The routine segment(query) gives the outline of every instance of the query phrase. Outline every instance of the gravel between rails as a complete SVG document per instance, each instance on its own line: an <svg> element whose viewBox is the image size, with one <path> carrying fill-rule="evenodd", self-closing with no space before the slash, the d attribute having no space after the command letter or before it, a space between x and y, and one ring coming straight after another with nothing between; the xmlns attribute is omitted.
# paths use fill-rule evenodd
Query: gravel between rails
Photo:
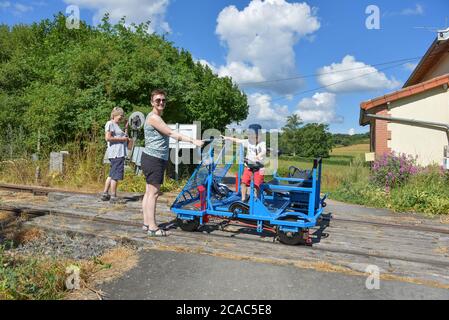
<svg viewBox="0 0 449 320"><path fill-rule="evenodd" d="M19 245L9 250L10 253L16 254L31 255L37 257L65 258L78 260L85 259L89 259L100 256L106 251L120 245L117 241L110 239L77 234L54 232L45 232L42 237Z"/></svg>

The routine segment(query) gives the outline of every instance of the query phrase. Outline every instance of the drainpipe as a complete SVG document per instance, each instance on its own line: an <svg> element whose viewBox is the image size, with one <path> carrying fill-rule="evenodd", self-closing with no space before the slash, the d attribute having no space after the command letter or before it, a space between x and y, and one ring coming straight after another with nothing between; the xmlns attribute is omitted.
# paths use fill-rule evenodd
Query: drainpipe
<svg viewBox="0 0 449 320"><path fill-rule="evenodd" d="M445 123L442 123L427 121L418 120L401 118L376 115L370 114L365 114L366 117L371 118L388 121L414 125L419 125L424 126L435 127L436 130L440 130L442 129L449 133L449 124Z"/></svg>
<svg viewBox="0 0 449 320"><path fill-rule="evenodd" d="M382 116L370 114L365 114L366 117L376 119L383 120L400 123L412 125L416 125L431 128L435 130L442 130L446 132L447 137L449 142L449 124L445 123L441 123L429 121L425 121L410 119L399 118L393 117ZM449 151L447 151L449 147L446 145L443 157L443 167L449 170Z"/></svg>

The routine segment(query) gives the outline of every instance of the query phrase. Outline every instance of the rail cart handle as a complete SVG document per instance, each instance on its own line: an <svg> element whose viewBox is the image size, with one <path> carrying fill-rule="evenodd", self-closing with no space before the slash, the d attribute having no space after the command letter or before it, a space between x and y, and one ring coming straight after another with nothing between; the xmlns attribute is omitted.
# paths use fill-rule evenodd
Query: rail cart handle
<svg viewBox="0 0 449 320"><path fill-rule="evenodd" d="M309 179L293 178L287 178L278 176L277 170L273 175L273 178L280 181L295 182L300 182L309 181Z"/></svg>
<svg viewBox="0 0 449 320"><path fill-rule="evenodd" d="M213 137L209 139L203 139L204 145L203 144L202 149L206 148L209 144L214 143L216 141L221 141L224 139L220 138L222 137L218 138Z"/></svg>

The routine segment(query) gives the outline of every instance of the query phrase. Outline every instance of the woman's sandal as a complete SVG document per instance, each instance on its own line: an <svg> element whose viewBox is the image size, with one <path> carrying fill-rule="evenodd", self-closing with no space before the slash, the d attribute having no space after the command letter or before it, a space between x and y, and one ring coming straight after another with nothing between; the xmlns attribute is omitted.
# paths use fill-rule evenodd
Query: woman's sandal
<svg viewBox="0 0 449 320"><path fill-rule="evenodd" d="M159 229L153 230L148 229L148 233L147 233L149 237L164 237L168 236L167 232L164 230L157 228Z"/></svg>

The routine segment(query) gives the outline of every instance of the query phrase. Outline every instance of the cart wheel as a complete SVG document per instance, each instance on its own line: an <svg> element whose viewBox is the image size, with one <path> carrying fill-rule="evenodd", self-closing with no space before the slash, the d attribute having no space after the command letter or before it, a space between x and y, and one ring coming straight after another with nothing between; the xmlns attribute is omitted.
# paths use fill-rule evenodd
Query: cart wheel
<svg viewBox="0 0 449 320"><path fill-rule="evenodd" d="M178 218L177 221L178 225L183 231L192 232L197 230L200 224L199 221L199 219L197 217L192 220L186 220Z"/></svg>
<svg viewBox="0 0 449 320"><path fill-rule="evenodd" d="M245 204L238 202L231 204L230 208L229 206L229 211L233 213L234 215L239 214L249 214L249 206Z"/></svg>
<svg viewBox="0 0 449 320"><path fill-rule="evenodd" d="M278 232L279 240L280 242L287 245L297 245L301 243L305 243L304 238L304 232L302 231L298 232L294 232L286 231L288 232L280 231ZM294 218L287 218L286 221L296 221L296 219Z"/></svg>

